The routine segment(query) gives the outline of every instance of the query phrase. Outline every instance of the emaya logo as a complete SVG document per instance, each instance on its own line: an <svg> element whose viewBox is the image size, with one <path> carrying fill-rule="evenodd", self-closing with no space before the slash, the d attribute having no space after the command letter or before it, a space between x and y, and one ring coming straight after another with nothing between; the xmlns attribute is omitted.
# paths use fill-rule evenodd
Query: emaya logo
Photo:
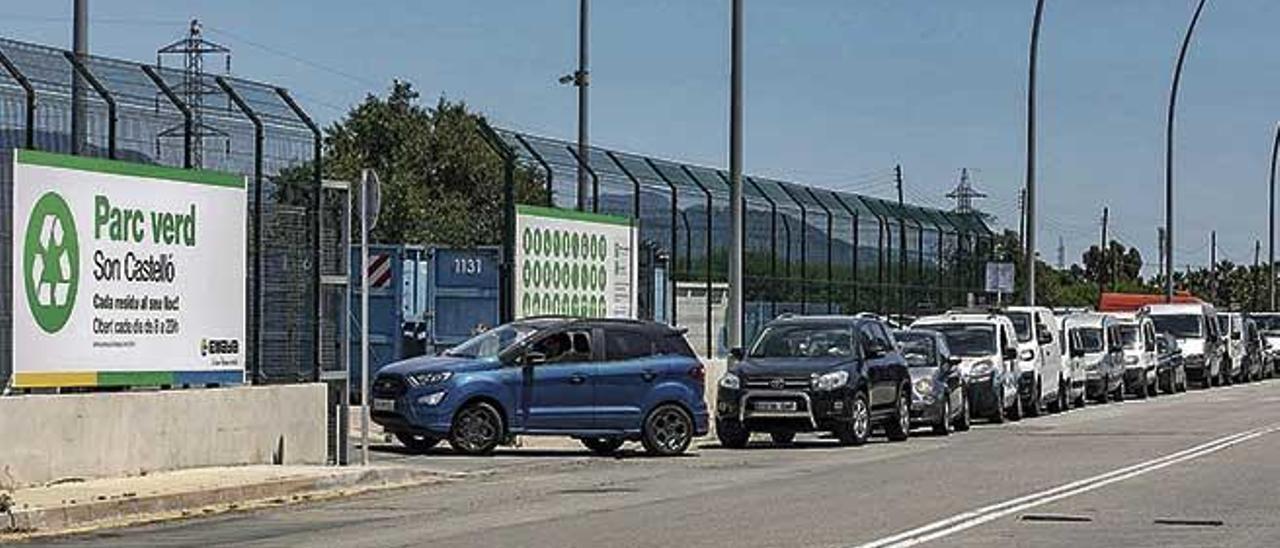
<svg viewBox="0 0 1280 548"><path fill-rule="evenodd" d="M37 324L46 332L52 334L62 329L68 320L74 306L79 280L79 252L77 232L71 211L64 199L55 192L49 192L40 197L32 209L26 230L23 250L25 287L28 305Z"/></svg>

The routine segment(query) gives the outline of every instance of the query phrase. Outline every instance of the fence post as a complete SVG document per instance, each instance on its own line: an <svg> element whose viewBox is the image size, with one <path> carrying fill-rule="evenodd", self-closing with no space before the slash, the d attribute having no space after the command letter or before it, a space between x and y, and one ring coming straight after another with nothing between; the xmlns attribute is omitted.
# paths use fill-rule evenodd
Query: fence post
<svg viewBox="0 0 1280 548"><path fill-rule="evenodd" d="M546 183L547 203L548 207L554 207L554 196L553 183L554 173L551 167L545 160L527 141L523 135L516 133L513 135L519 143L524 147L541 167L546 171L547 177Z"/></svg>
<svg viewBox="0 0 1280 548"><path fill-rule="evenodd" d="M492 150L503 161L504 185L504 212L501 271L500 276L500 323L507 323L514 320L515 312L514 290L514 267L516 231L516 216L514 170L515 156L513 151L503 143L500 137L482 117L477 120L479 134Z"/></svg>
<svg viewBox="0 0 1280 548"><path fill-rule="evenodd" d="M164 81L162 77L151 67L141 63L140 68L152 81L155 85L182 114L184 118L183 153L183 168L192 169L193 112L172 90Z"/></svg>
<svg viewBox="0 0 1280 548"><path fill-rule="evenodd" d="M642 159L646 164L670 190L671 194L671 236L670 240L671 256L672 289L671 294L671 322L673 326L677 324L677 293L675 289L674 273L678 262L677 250L678 246L677 221L681 213L678 208L678 188L666 175L661 172L653 161L647 157ZM686 276L688 273L688 267L691 255L687 245L686 250ZM689 238L689 229L687 217L685 217L686 231L686 237Z"/></svg>
<svg viewBox="0 0 1280 548"><path fill-rule="evenodd" d="M262 348L261 324L262 310L262 253L263 249L262 214L263 188L263 162L265 131L263 123L258 115L229 83L222 76L216 76L214 81L254 126L254 163L253 168L254 194L254 203L251 222L254 234L253 242L254 250L254 275L251 283L254 303L251 313L251 324L254 347L253 361L250 370L253 383L260 383Z"/></svg>
<svg viewBox="0 0 1280 548"><path fill-rule="evenodd" d="M859 241L858 228L858 215L856 211L848 205L840 194L834 191L828 191L836 201L848 214L851 220L852 262L852 272L851 277L853 293L852 297L855 309L859 307L858 300L858 247Z"/></svg>
<svg viewBox="0 0 1280 548"><path fill-rule="evenodd" d="M598 213L599 209L599 178L597 173L590 165L586 158L581 157L577 151L571 146L566 146L566 149L579 165L592 179L592 213Z"/></svg>
<svg viewBox="0 0 1280 548"><path fill-rule="evenodd" d="M807 313L807 296L808 292L807 281L807 207L788 189L786 184L779 183L778 187L799 207L801 215L800 228L800 246L801 304L801 314Z"/></svg>
<svg viewBox="0 0 1280 548"><path fill-rule="evenodd" d="M711 301L713 288L712 278L713 229L713 198L710 191L692 172L687 165L680 164L680 168L689 179L704 193L706 200L706 227L705 260L704 270L705 274L706 300L707 358L714 358L714 334L712 333L714 326Z"/></svg>
<svg viewBox="0 0 1280 548"><path fill-rule="evenodd" d="M321 250L320 245L322 195L323 149L322 134L317 124L313 121L284 88L276 87L275 92L284 102L299 120L309 129L313 136L313 188L312 205L313 215L311 224L312 282L315 288L315 298L312 306L315 318L312 328L316 352L313 376L313 381L319 381L322 367L323 344L320 318L322 318Z"/></svg>
<svg viewBox="0 0 1280 548"><path fill-rule="evenodd" d="M751 176L744 176L744 180L753 187L762 198L769 204L770 210L770 265L769 276L771 285L776 281L777 275L777 223L778 219L777 208L777 203L763 191L763 189ZM770 317L777 317L777 304L776 293L772 293L770 300Z"/></svg>
<svg viewBox="0 0 1280 548"><path fill-rule="evenodd" d="M75 54L63 50L63 54L73 68L94 90L107 105L108 113L108 158L116 159L117 104L112 95L88 69Z"/></svg>
<svg viewBox="0 0 1280 548"><path fill-rule="evenodd" d="M827 217L827 262L826 266L827 274L827 296L828 314L832 305L831 294L833 282L833 273L832 256L834 236L834 220L832 211L821 201L813 191L811 187L804 187L809 196L823 209Z"/></svg>
<svg viewBox="0 0 1280 548"><path fill-rule="evenodd" d="M632 183L633 187L633 197L632 210L634 219L639 222L641 214L641 185L639 180L617 157L613 151L605 151L606 156L610 158L614 163Z"/></svg>
<svg viewBox="0 0 1280 548"><path fill-rule="evenodd" d="M36 94L34 88L30 82L11 60L0 49L0 63L24 91L26 101L25 140L25 149L35 149L35 122Z"/></svg>

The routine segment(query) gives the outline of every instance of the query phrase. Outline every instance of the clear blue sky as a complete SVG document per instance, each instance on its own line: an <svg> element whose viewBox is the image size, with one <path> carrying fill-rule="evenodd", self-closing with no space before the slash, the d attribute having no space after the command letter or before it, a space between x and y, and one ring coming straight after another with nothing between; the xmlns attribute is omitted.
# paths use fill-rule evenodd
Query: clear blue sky
<svg viewBox="0 0 1280 548"><path fill-rule="evenodd" d="M1016 194L1023 181L1026 50L1034 0L747 0L745 165L748 172L887 196L886 173L901 162L912 201L942 205L962 166L974 169L978 186L992 196L978 204L1016 228ZM92 52L141 60L153 59L155 48L179 36L191 16L204 21L210 38L234 48L234 73L292 88L318 118L329 122L369 91L381 91L393 77L412 81L428 99L441 95L466 101L504 126L565 138L575 135L575 93L554 80L576 63L576 0L429 0L303 1L226 0L91 0ZM1065 239L1069 263L1097 239L1101 208L1110 205L1115 236L1142 249L1149 265L1156 263L1156 226L1163 222L1163 114L1176 50L1195 0L1048 0L1041 46L1040 144L1041 257L1055 263L1058 235ZM1266 180L1272 130L1280 114L1280 56L1275 39L1280 3L1272 0L1209 0L1184 76L1178 129L1176 265L1208 263L1210 229L1219 230L1219 256L1249 263L1255 238L1266 244ZM727 165L728 0L594 0L592 45L592 133L595 144L710 165ZM71 1L7 1L0 26L2 36L62 46L69 44Z"/></svg>

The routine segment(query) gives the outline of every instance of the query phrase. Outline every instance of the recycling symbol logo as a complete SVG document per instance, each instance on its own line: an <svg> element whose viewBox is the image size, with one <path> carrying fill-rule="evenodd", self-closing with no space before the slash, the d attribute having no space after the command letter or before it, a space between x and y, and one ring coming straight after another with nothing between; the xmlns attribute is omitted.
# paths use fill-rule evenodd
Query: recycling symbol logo
<svg viewBox="0 0 1280 548"><path fill-rule="evenodd" d="M55 192L48 192L39 198L32 209L25 233L23 252L23 275L28 306L37 324L47 333L56 333L64 327L69 318L74 306L79 280L79 249L76 229L71 211L64 199Z"/></svg>

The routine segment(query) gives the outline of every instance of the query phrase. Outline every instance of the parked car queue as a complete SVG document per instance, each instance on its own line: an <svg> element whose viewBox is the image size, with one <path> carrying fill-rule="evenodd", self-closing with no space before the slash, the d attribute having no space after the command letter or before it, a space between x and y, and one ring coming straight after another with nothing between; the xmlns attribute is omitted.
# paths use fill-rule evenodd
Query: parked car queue
<svg viewBox="0 0 1280 548"><path fill-rule="evenodd" d="M892 441L905 441L917 427L941 436L969 429L975 419L999 423L1100 403L1253 380L1274 375L1276 346L1267 337L1280 338L1280 316L1218 315L1210 305L1152 305L1130 314L1057 313L1043 307L961 310L920 318L906 328L871 314L848 316L782 316L768 323L748 347L731 350L728 371L714 383L716 406L706 405L705 368L677 328L646 321L552 317L524 319L489 330L437 356L412 358L382 368L372 383L371 418L411 450L425 451L446 440L458 453L484 455L520 435L568 436L597 454L612 454L628 441L639 441L649 453L661 456L681 454L714 423L717 438L725 448L746 448L754 433L765 434L776 444L790 444L798 432L827 432L842 445L861 445L878 431Z"/></svg>

